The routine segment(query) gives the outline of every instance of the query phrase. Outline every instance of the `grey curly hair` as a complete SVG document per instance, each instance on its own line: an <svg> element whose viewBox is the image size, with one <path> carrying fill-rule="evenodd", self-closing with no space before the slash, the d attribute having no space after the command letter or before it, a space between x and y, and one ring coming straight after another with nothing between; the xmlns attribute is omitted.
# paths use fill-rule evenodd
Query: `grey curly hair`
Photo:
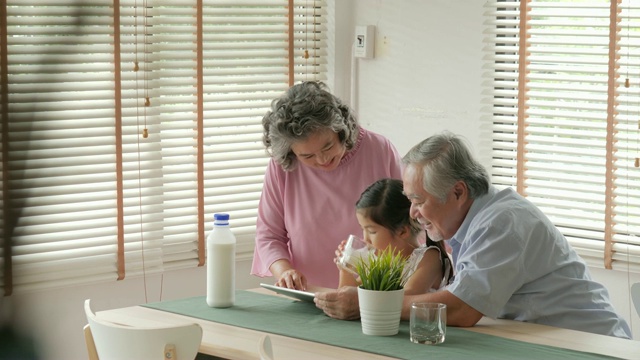
<svg viewBox="0 0 640 360"><path fill-rule="evenodd" d="M277 161L285 171L290 171L296 168L297 164L296 157L290 146L295 142L305 140L314 133L328 128L338 134L339 139L348 151L352 149L357 140L359 129L359 124L352 110L337 97L330 93L327 86L323 83L318 81L307 81L291 86L283 96L272 101L271 108L262 119L263 130L263 140L267 153Z"/></svg>

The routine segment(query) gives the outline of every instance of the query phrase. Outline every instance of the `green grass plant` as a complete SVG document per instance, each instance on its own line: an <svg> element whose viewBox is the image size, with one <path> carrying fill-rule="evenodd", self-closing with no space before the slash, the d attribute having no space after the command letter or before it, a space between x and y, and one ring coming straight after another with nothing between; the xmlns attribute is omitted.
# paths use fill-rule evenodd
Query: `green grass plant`
<svg viewBox="0 0 640 360"><path fill-rule="evenodd" d="M406 263L407 257L403 256L400 252L396 252L395 248L388 247L377 254L371 253L366 257L361 258L356 264L356 271L360 277L361 283L360 287L367 290L390 291L398 290L402 289L408 278L404 274L404 268Z"/></svg>

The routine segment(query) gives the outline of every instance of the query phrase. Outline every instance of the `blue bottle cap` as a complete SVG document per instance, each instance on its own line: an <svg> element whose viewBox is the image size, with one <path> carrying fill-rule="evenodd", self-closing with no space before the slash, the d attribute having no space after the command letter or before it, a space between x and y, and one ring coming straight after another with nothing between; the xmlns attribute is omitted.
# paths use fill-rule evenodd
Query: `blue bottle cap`
<svg viewBox="0 0 640 360"><path fill-rule="evenodd" d="M230 217L228 213L215 213L214 216L214 220L220 220L224 221L224 220L228 221Z"/></svg>

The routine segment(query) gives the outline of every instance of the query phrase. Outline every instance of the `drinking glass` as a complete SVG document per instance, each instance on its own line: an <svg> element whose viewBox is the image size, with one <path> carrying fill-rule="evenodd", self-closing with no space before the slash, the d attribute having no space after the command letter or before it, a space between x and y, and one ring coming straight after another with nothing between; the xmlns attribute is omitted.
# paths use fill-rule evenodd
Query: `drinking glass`
<svg viewBox="0 0 640 360"><path fill-rule="evenodd" d="M342 255L338 260L338 265L343 269L357 276L356 265L360 259L367 261L370 254L374 252L375 248L371 245L367 243L357 236L355 235L350 235L345 245Z"/></svg>
<svg viewBox="0 0 640 360"><path fill-rule="evenodd" d="M428 344L433 345L443 343L446 335L446 304L438 303L412 303L410 311L410 340L415 343L422 344Z"/></svg>

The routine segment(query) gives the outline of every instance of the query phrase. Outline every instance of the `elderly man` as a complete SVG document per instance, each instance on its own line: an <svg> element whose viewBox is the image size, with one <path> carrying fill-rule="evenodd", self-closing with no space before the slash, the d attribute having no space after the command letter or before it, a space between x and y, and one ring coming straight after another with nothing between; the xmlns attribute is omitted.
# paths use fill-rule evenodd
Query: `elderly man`
<svg viewBox="0 0 640 360"><path fill-rule="evenodd" d="M402 318L408 320L410 304L414 302L438 302L447 304L447 325L466 327L475 325L483 316L517 320L631 339L631 332L627 323L617 315L610 302L606 287L592 280L585 263L572 248L566 239L544 214L531 203L509 188L500 191L490 184L487 171L474 159L465 143L458 136L445 132L426 139L412 148L404 157L403 185L405 194L412 202L411 213L424 227L432 240L439 241L446 240L451 247L456 273L452 282L444 289L434 292L405 297ZM343 319L359 318L357 291L352 287L344 287L335 291L316 294L316 306L332 317Z"/></svg>

